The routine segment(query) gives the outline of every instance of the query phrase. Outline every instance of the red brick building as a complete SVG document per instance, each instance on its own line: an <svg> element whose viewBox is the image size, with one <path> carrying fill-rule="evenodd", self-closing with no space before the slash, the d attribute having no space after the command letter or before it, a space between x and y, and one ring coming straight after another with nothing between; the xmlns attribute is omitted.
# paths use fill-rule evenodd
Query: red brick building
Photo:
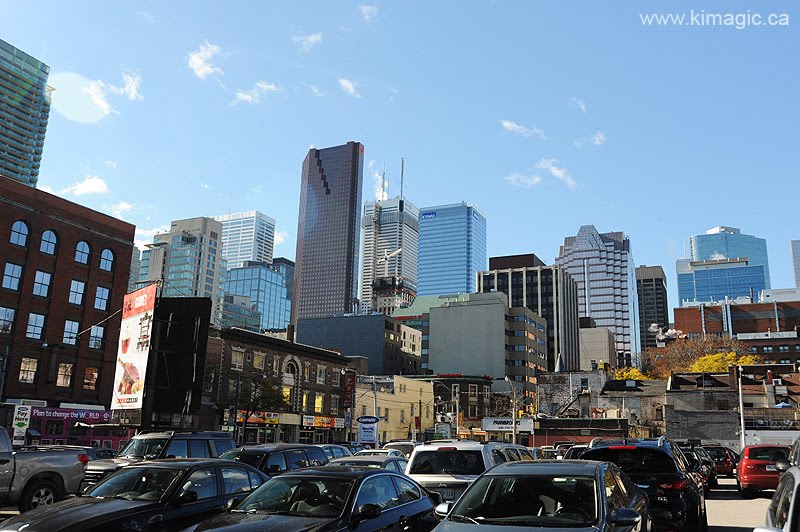
<svg viewBox="0 0 800 532"><path fill-rule="evenodd" d="M114 375L122 302L127 290L135 227L130 224L4 177L0 177L0 355L0 400L13 403L21 399L47 400L49 406L59 406L61 402L106 406L110 404Z"/></svg>
<svg viewBox="0 0 800 532"><path fill-rule="evenodd" d="M690 337L700 336L707 334L737 338L748 346L750 353L761 355L766 362L789 364L797 364L800 359L800 338L798 338L798 328L800 324L800 301L776 302L763 303L746 303L742 304L728 303L678 308L674 308L675 328Z"/></svg>

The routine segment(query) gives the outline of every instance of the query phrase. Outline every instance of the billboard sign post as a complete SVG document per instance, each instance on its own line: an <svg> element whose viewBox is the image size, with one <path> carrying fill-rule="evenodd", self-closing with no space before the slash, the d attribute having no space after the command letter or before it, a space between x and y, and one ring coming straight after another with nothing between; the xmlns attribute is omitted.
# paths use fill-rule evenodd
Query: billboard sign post
<svg viewBox="0 0 800 532"><path fill-rule="evenodd" d="M143 408L144 386L151 342L151 336L156 297L157 284L155 283L126 295L124 299L111 409L116 410L134 410Z"/></svg>
<svg viewBox="0 0 800 532"><path fill-rule="evenodd" d="M360 416L357 418L358 426L358 442L369 446L373 448L378 448L378 426L379 418L374 416Z"/></svg>

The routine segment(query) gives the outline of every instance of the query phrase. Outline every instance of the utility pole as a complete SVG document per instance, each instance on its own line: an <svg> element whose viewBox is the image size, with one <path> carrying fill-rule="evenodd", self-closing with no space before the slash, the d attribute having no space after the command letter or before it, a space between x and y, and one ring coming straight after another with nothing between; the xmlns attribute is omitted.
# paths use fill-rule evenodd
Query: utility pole
<svg viewBox="0 0 800 532"><path fill-rule="evenodd" d="M740 440L741 446L740 453L746 445L745 423L743 405L742 380L742 366L738 366L738 381L739 403L739 408L741 428L741 435Z"/></svg>
<svg viewBox="0 0 800 532"><path fill-rule="evenodd" d="M456 422L455 420L456 428L456 440L460 439L460 403L459 405L460 386L457 392L453 394L455 397L455 410ZM452 393L452 388L451 391Z"/></svg>
<svg viewBox="0 0 800 532"><path fill-rule="evenodd" d="M517 409L516 388L511 384L512 392L512 443L516 445L517 439Z"/></svg>

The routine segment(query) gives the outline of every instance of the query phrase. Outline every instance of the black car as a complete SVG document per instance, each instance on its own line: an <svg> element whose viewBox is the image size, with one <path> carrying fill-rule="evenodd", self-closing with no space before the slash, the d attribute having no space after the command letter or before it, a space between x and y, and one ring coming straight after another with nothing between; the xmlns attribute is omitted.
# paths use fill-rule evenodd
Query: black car
<svg viewBox="0 0 800 532"><path fill-rule="evenodd" d="M211 518L188 530L194 532L215 530L233 532L272 530L287 532L314 530L368 532L377 530L427 532L439 524L433 509L442 500L435 494L429 493L410 478L383 469L351 467L325 466L288 472L271 479L239 503L231 512Z"/></svg>
<svg viewBox="0 0 800 532"><path fill-rule="evenodd" d="M689 462L690 466L702 476L707 495L711 488L718 486L716 470L716 466L714 461L705 449L701 447L689 446L680 446L681 450Z"/></svg>
<svg viewBox="0 0 800 532"><path fill-rule="evenodd" d="M707 530L707 517L704 490L702 484L679 448L663 436L657 439L626 439L620 442L593 440L581 456L582 459L612 462L618 466L640 487L648 494L650 511L658 530L676 530L698 532Z"/></svg>
<svg viewBox="0 0 800 532"><path fill-rule="evenodd" d="M122 468L91 487L82 495L27 512L2 523L2 531L24 530L28 532L97 532L139 530L177 531L224 511L264 482L268 477L250 466L212 459L165 459L143 462Z"/></svg>
<svg viewBox="0 0 800 532"><path fill-rule="evenodd" d="M320 445L299 444L266 444L247 446L231 450L222 454L219 458L245 463L263 472L271 477L293 469L321 466L328 463L328 459Z"/></svg>
<svg viewBox="0 0 800 532"><path fill-rule="evenodd" d="M345 466L354 466L380 468L387 469L387 470L404 474L408 463L407 459L403 457L391 456L353 456L332 460L328 465Z"/></svg>
<svg viewBox="0 0 800 532"><path fill-rule="evenodd" d="M647 495L630 480L618 467L611 463L580 460L540 460L502 463L488 470L472 483L455 503L443 503L436 512L445 516L436 532L481 532L484 528L510 530L572 530L604 532L652 531Z"/></svg>

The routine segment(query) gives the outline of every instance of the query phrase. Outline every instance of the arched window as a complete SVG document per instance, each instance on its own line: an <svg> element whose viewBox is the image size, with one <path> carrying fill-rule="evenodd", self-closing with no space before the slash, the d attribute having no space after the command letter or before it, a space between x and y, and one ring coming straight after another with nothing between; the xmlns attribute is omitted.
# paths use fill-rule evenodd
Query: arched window
<svg viewBox="0 0 800 532"><path fill-rule="evenodd" d="M47 254L54 255L56 250L57 242L57 237L55 233L51 230L47 230L42 234L42 238L40 247L40 251Z"/></svg>
<svg viewBox="0 0 800 532"><path fill-rule="evenodd" d="M29 231L28 227L26 223L20 220L13 223L10 241L10 243L25 247L27 244L27 239Z"/></svg>
<svg viewBox="0 0 800 532"><path fill-rule="evenodd" d="M107 248L102 251L101 256L100 265L100 269L106 271L112 271L113 268L114 256L113 252Z"/></svg>
<svg viewBox="0 0 800 532"><path fill-rule="evenodd" d="M82 264L88 264L89 260L90 250L88 243L84 241L80 241L76 246L75 261Z"/></svg>

